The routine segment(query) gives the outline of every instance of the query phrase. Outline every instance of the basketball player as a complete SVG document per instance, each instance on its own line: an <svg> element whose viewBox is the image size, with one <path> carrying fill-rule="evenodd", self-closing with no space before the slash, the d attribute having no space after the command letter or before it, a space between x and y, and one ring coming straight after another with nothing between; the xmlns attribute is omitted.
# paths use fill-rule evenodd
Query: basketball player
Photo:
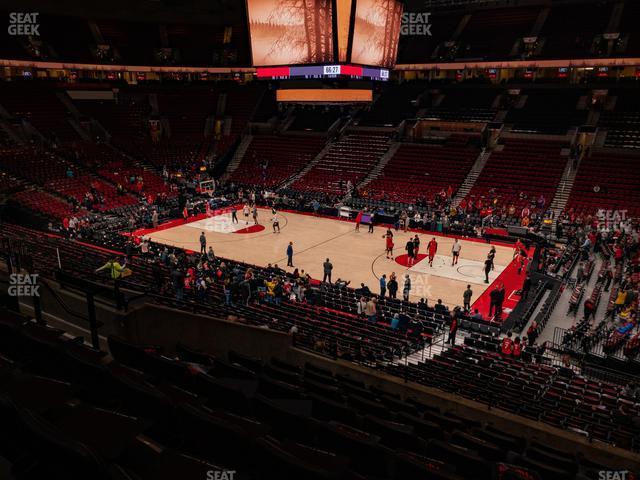
<svg viewBox="0 0 640 480"><path fill-rule="evenodd" d="M243 209L243 213L245 220L245 224L248 225L248 221L250 212L250 208L248 204L245 203Z"/></svg>
<svg viewBox="0 0 640 480"><path fill-rule="evenodd" d="M407 264L409 267L413 265L414 261L414 243L412 239L410 238L407 242L405 248L407 252L408 257L407 262Z"/></svg>
<svg viewBox="0 0 640 480"><path fill-rule="evenodd" d="M520 241L522 240L518 239L515 244L514 246L514 250L513 257L514 258L519 255L520 255L521 250L525 249L524 248L524 244Z"/></svg>
<svg viewBox="0 0 640 480"><path fill-rule="evenodd" d="M487 258L490 262L490 270L494 270L494 261L496 253L496 251L495 246L492 246L489 253Z"/></svg>
<svg viewBox="0 0 640 480"><path fill-rule="evenodd" d="M438 245L436 240L435 237L428 243L427 249L428 247L428 251L429 265L431 268L433 265L433 261L437 251Z"/></svg>
<svg viewBox="0 0 640 480"><path fill-rule="evenodd" d="M528 258L524 249L522 249L516 259L518 266L518 275L520 275L523 269L526 271L527 267Z"/></svg>
<svg viewBox="0 0 640 480"><path fill-rule="evenodd" d="M386 244L385 248L386 258L389 259L389 258L393 259L393 250L394 246L393 239L393 235L392 230L388 229L386 234L382 237L386 239Z"/></svg>
<svg viewBox="0 0 640 480"><path fill-rule="evenodd" d="M233 207L231 213L232 219L232 223L239 223L238 221L236 209L234 208Z"/></svg>
<svg viewBox="0 0 640 480"><path fill-rule="evenodd" d="M254 203L254 205L252 211L253 221L254 219L254 224L257 225L259 224L258 219L258 210Z"/></svg>
<svg viewBox="0 0 640 480"><path fill-rule="evenodd" d="M277 213L274 213L272 220L273 233L280 233L280 229L279 220ZM273 211L275 212L275 208Z"/></svg>
<svg viewBox="0 0 640 480"><path fill-rule="evenodd" d="M457 265L461 249L461 244L459 243L457 238L455 238L453 243L451 252L452 254L452 266Z"/></svg>
<svg viewBox="0 0 640 480"><path fill-rule="evenodd" d="M420 240L417 234L414 237L413 241L414 245L414 258L418 258L419 251L420 245Z"/></svg>
<svg viewBox="0 0 640 480"><path fill-rule="evenodd" d="M489 273L491 272L492 268L492 263L493 263L490 257L488 256L484 263L484 268L485 278L484 282L488 284L489 282Z"/></svg>

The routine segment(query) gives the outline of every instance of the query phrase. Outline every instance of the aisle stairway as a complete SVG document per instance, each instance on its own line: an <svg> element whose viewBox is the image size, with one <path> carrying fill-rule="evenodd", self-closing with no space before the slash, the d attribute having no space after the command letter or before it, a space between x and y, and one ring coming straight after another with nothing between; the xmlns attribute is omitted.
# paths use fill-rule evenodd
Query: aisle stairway
<svg viewBox="0 0 640 480"><path fill-rule="evenodd" d="M462 184L458 190L456 195L453 201L453 205L456 206L468 195L485 166L491 154L491 150L483 150L478 156L476 161Z"/></svg>

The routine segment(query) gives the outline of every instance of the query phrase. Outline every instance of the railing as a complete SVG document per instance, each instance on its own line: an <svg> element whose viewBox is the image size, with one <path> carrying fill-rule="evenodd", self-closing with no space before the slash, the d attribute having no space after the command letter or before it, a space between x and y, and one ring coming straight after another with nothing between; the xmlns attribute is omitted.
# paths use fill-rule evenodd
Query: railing
<svg viewBox="0 0 640 480"><path fill-rule="evenodd" d="M637 376L630 375L626 375L620 372L611 370L607 368L588 364L583 367L583 374L591 378L601 380L610 383L619 384L617 385L625 386L628 384L637 382Z"/></svg>
<svg viewBox="0 0 640 480"><path fill-rule="evenodd" d="M584 335L578 331L578 337L567 344L562 342L570 329L555 327L553 338L553 348L558 351L569 354L575 358L579 358L583 361L586 356L590 355L602 358L611 358L623 361L629 360L623 353L624 342L621 342L619 346L612 352L604 352L604 344L611 332L598 332L595 336L591 335L589 340L583 342Z"/></svg>

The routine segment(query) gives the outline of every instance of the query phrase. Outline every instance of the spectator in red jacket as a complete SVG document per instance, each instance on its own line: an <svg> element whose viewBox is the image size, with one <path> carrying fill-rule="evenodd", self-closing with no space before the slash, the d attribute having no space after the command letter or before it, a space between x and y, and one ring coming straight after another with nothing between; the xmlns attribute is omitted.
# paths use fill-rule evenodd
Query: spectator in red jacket
<svg viewBox="0 0 640 480"><path fill-rule="evenodd" d="M502 355L507 356L511 356L513 353L513 346L512 333L508 332L507 336L503 338L501 345L501 351Z"/></svg>
<svg viewBox="0 0 640 480"><path fill-rule="evenodd" d="M595 317L595 313L596 307L594 302L590 298L585 301L584 306L584 317L585 321L588 321L591 317Z"/></svg>
<svg viewBox="0 0 640 480"><path fill-rule="evenodd" d="M454 309L451 314L451 321L449 331L449 336L446 343L450 343L454 347L458 328L458 309Z"/></svg>
<svg viewBox="0 0 640 480"><path fill-rule="evenodd" d="M615 248L614 255L616 264L620 264L622 261L624 253L622 248L620 244L617 244Z"/></svg>
<svg viewBox="0 0 640 480"><path fill-rule="evenodd" d="M522 349L523 345L522 345L520 337L516 337L513 344L512 351L513 358L520 359L522 353Z"/></svg>

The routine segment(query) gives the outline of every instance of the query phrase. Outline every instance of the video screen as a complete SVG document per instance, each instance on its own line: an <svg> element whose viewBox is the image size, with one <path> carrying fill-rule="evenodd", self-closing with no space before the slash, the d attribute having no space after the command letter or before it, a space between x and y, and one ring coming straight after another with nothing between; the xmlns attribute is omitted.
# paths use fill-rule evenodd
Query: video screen
<svg viewBox="0 0 640 480"><path fill-rule="evenodd" d="M402 4L396 0L357 0L355 16L351 62L366 65L392 67L396 61L402 14Z"/></svg>
<svg viewBox="0 0 640 480"><path fill-rule="evenodd" d="M254 66L266 66L332 62L334 58L333 48L332 7L332 0L315 0L311 2L296 0L247 0L247 6L252 54L252 62Z"/></svg>
<svg viewBox="0 0 640 480"><path fill-rule="evenodd" d="M353 0L336 0L336 9L338 48L338 62L347 62L349 37L350 21Z"/></svg>

